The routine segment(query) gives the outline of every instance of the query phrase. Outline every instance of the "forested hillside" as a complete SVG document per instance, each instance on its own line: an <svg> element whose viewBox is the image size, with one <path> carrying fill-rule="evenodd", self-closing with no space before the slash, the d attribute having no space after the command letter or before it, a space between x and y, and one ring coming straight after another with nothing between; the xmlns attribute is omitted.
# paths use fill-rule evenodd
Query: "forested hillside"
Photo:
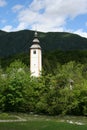
<svg viewBox="0 0 87 130"><path fill-rule="evenodd" d="M87 39L79 36L79 35L69 33L61 32L53 32L45 33L39 32L38 35L43 52L49 51L60 50L87 50ZM29 30L23 30L21 31L15 32L11 32L7 33L9 32L0 31L0 57L6 57L16 54L22 53L29 52L29 49L32 43L33 38L34 36L34 32Z"/></svg>

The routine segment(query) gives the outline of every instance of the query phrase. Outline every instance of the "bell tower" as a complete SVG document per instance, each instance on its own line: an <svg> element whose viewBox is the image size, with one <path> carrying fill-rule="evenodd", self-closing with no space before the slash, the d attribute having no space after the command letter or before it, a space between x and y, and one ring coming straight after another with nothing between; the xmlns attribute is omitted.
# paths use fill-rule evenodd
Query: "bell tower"
<svg viewBox="0 0 87 130"><path fill-rule="evenodd" d="M40 45L39 46L40 41L38 40L38 36L37 32L35 32L34 37L32 44L30 48L30 68L31 76L39 77L41 75L42 65L42 53Z"/></svg>

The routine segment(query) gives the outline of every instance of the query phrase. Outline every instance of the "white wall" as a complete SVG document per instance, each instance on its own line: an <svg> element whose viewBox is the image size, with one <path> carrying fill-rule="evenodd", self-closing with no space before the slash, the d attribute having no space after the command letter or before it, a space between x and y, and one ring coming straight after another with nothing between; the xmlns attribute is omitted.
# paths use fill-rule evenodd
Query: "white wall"
<svg viewBox="0 0 87 130"><path fill-rule="evenodd" d="M39 77L40 75L40 73L42 69L42 58L41 49L30 49L30 67L31 75L34 76ZM36 54L34 54L34 51L36 51Z"/></svg>

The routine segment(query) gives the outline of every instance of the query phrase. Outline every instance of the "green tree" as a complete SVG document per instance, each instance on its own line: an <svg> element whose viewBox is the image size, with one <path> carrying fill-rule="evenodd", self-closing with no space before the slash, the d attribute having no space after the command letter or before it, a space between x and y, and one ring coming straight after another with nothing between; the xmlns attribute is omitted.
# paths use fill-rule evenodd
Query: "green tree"
<svg viewBox="0 0 87 130"><path fill-rule="evenodd" d="M1 101L4 98L3 102L4 106L4 111L25 111L26 108L25 103L25 98L26 88L28 87L30 80L30 75L28 70L27 72L28 68L20 61L16 61L12 63L11 64L8 68L7 67L5 82L6 83L4 88L2 92L2 94Z"/></svg>

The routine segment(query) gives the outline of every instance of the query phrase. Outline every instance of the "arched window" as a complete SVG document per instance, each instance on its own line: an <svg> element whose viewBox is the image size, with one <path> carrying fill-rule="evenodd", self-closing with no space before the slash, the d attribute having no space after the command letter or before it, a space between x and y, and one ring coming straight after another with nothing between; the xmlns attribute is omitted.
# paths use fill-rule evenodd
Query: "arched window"
<svg viewBox="0 0 87 130"><path fill-rule="evenodd" d="M33 54L36 54L36 50L35 51L34 49Z"/></svg>

